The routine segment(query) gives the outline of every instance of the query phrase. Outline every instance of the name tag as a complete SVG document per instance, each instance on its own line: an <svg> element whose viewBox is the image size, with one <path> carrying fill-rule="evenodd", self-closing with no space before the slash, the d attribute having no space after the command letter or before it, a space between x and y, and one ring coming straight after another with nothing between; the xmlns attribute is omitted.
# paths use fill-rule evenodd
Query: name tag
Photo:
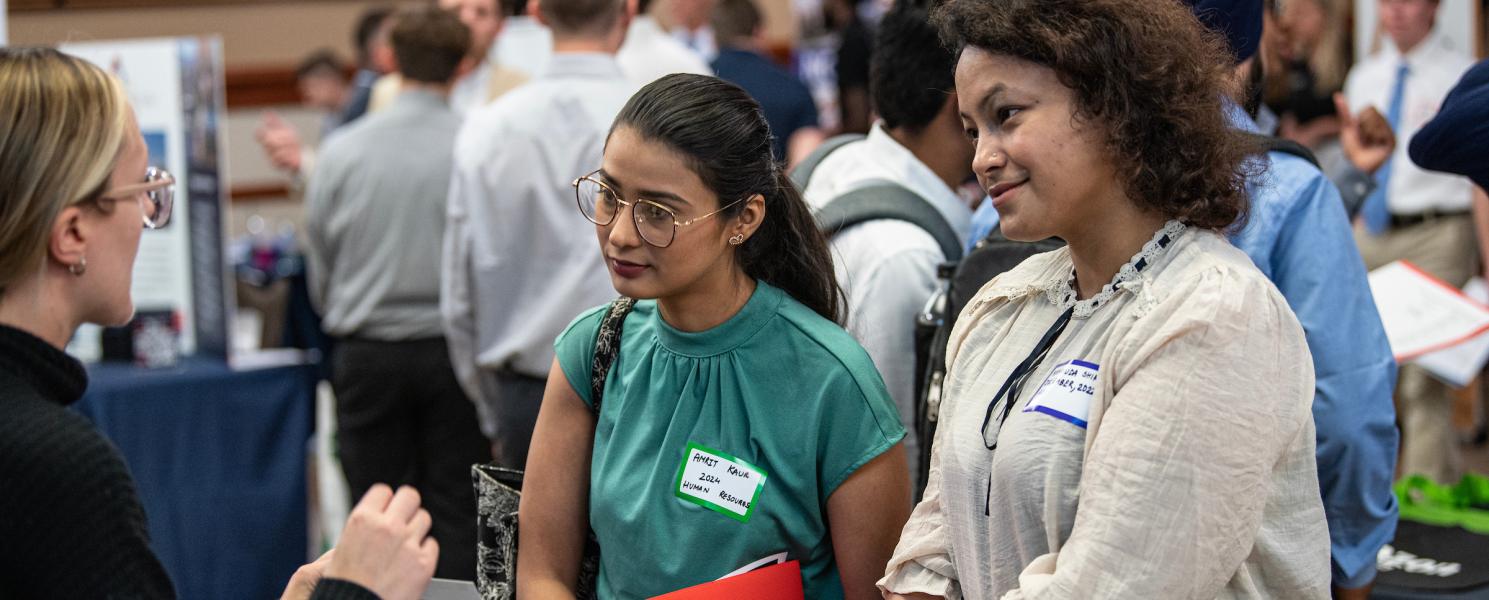
<svg viewBox="0 0 1489 600"><path fill-rule="evenodd" d="M677 497L745 523L750 519L766 479L766 472L730 455L690 442L678 472L675 493Z"/></svg>
<svg viewBox="0 0 1489 600"><path fill-rule="evenodd" d="M1060 364L1055 367L1036 391L1022 412L1034 412L1043 413L1072 423L1082 428L1087 428L1090 405L1094 397L1098 379L1099 365L1079 360L1072 360Z"/></svg>

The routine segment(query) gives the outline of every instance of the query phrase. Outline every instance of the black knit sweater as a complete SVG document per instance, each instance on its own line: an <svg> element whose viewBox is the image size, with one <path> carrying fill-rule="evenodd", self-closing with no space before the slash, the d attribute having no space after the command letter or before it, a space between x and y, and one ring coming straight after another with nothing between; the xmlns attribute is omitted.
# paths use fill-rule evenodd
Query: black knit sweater
<svg viewBox="0 0 1489 600"><path fill-rule="evenodd" d="M80 398L87 384L86 372L78 362L41 339L17 329L0 325L0 598L137 599L175 598L174 589L164 568L149 547L145 516L132 480L118 451L85 419L65 407ZM376 595L354 584L339 582L318 587L314 599L376 599Z"/></svg>

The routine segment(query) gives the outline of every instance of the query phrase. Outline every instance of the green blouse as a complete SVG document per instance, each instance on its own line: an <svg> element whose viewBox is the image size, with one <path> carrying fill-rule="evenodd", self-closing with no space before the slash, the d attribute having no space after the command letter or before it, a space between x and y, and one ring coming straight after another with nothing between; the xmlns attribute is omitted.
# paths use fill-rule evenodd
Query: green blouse
<svg viewBox="0 0 1489 600"><path fill-rule="evenodd" d="M858 468L895 445L905 434L893 404L868 355L845 331L776 288L761 282L746 305L725 323L704 332L683 332L665 324L654 301L638 301L624 325L619 355L607 381L591 462L590 521L601 547L600 598L646 598L721 578L750 563L784 552L787 560L800 560L806 598L833 599L843 595L827 521L827 498ZM578 317L556 341L557 359L573 389L588 404L595 338L605 307L598 307Z"/></svg>

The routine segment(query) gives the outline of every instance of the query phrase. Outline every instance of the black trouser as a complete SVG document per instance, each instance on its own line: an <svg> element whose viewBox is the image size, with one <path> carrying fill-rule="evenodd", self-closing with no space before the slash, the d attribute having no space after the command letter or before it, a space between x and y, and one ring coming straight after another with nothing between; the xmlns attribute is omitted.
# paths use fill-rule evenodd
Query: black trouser
<svg viewBox="0 0 1489 600"><path fill-rule="evenodd" d="M475 409L457 383L443 338L396 342L341 338L334 349L332 382L337 401L337 449L354 503L375 483L415 486L433 520L431 534L441 546L436 576L444 578L474 580L476 556L475 526L476 504L470 472L472 464L490 461L490 447L479 429Z"/></svg>
<svg viewBox="0 0 1489 600"><path fill-rule="evenodd" d="M487 412L493 422L486 425L491 436L491 450L494 462L499 466L515 469L525 469L529 448L546 385L546 379L532 377L509 371L482 371L479 383L482 394L489 399Z"/></svg>

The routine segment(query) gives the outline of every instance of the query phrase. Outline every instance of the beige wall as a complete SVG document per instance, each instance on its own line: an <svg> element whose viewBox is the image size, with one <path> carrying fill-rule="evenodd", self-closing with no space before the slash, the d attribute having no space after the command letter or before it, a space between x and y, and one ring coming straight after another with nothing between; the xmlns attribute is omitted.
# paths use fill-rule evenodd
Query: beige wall
<svg viewBox="0 0 1489 600"><path fill-rule="evenodd" d="M10 43L14 45L51 44L66 41L81 41L216 33L224 38L226 66L291 66L313 50L324 47L334 48L348 60L353 57L352 32L358 14L367 7L385 2L346 0L323 0L314 2L263 3L247 5L216 4L205 6L184 6L120 9L80 9L12 12L9 16ZM787 41L794 37L795 29L790 0L759 0L766 23L766 37L774 41Z"/></svg>
<svg viewBox="0 0 1489 600"><path fill-rule="evenodd" d="M326 1L235 5L185 6L102 10L80 9L12 12L9 24L10 44L17 45L164 36L177 36L216 33L223 37L226 66L292 66L314 49L330 46L348 60L353 58L352 32L358 13L377 2Z"/></svg>

